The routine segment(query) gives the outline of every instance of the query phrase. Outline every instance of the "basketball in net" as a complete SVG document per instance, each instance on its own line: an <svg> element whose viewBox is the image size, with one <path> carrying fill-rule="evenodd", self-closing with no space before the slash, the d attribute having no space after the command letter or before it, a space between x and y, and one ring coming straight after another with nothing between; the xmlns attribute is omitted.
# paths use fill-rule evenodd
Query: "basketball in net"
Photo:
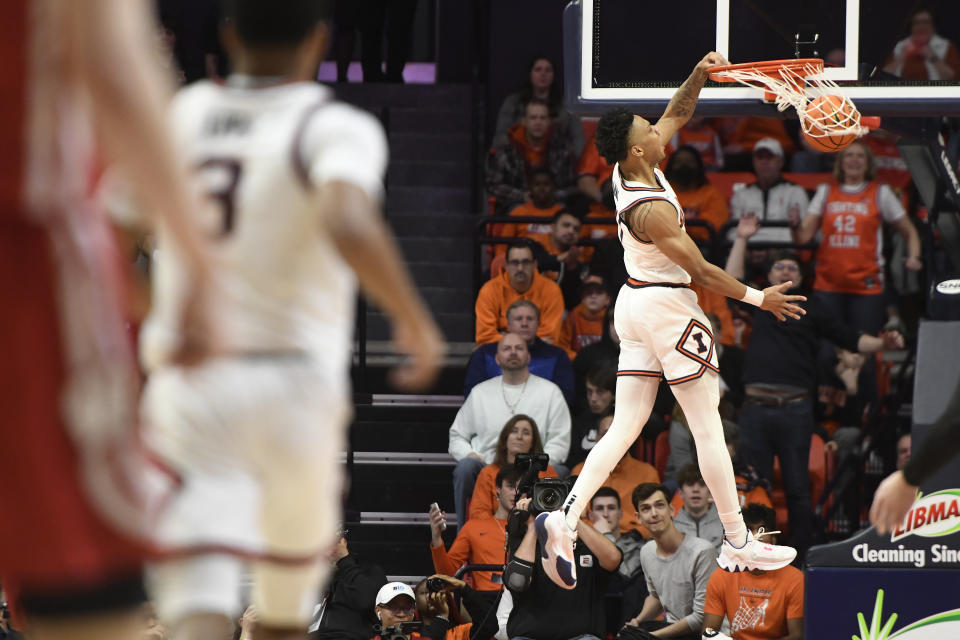
<svg viewBox="0 0 960 640"><path fill-rule="evenodd" d="M860 115L856 108L849 99L836 95L822 95L811 100L806 108L805 115L806 125L804 134L810 146L820 151L833 153L843 149L850 145L858 136L852 129L859 125Z"/></svg>
<svg viewBox="0 0 960 640"><path fill-rule="evenodd" d="M764 102L774 103L780 112L793 107L797 114L804 134L811 147L826 152L836 152L848 146L857 138L880 126L880 117L862 117L855 105L843 92L840 86L825 74L823 60L815 58L800 58L732 64L710 67L709 79L719 82L734 82L762 90Z"/></svg>

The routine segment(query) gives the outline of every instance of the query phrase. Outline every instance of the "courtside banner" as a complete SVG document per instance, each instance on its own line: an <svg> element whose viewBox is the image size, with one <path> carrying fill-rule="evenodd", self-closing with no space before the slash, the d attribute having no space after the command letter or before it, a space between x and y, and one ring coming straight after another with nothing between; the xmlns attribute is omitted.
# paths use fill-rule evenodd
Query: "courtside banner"
<svg viewBox="0 0 960 640"><path fill-rule="evenodd" d="M960 570L960 489L952 488L937 491L921 496L914 504L901 525L886 535L880 537L872 527L844 541L813 547L807 552L806 561L807 567L917 568L950 569ZM956 577L957 591L960 592L960 573Z"/></svg>
<svg viewBox="0 0 960 640"><path fill-rule="evenodd" d="M861 640L960 640L960 600L957 595L960 576L956 570L934 569L882 569L812 568L806 571L805 636L806 640L848 639Z"/></svg>

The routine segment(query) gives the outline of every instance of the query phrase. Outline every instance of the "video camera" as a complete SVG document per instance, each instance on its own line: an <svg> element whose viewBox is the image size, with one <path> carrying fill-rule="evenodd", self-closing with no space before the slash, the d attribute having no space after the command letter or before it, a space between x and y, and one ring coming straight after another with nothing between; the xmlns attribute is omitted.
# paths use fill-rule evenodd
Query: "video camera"
<svg viewBox="0 0 960 640"><path fill-rule="evenodd" d="M407 622L401 622L393 626L382 629L380 633L381 640L409 640L409 636L414 632L420 632L424 623L420 621L411 621Z"/></svg>
<svg viewBox="0 0 960 640"><path fill-rule="evenodd" d="M569 480L563 480L556 478L539 479L539 473L547 469L550 457L544 453L535 454L517 454L513 465L522 475L517 487L517 496L525 494L532 499L528 511L534 515L555 510L561 508L570 491L571 487Z"/></svg>

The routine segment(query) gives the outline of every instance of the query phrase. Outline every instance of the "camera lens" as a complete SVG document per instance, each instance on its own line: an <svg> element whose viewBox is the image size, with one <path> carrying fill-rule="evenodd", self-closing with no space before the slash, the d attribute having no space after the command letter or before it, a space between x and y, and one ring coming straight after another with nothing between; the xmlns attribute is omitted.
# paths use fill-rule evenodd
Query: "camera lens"
<svg viewBox="0 0 960 640"><path fill-rule="evenodd" d="M446 586L446 582L440 578L428 578L426 584L428 592L435 593L444 591Z"/></svg>
<svg viewBox="0 0 960 640"><path fill-rule="evenodd" d="M558 509L561 505L563 498L560 492L555 489L551 488L543 491L539 496L539 502L544 508L550 511Z"/></svg>

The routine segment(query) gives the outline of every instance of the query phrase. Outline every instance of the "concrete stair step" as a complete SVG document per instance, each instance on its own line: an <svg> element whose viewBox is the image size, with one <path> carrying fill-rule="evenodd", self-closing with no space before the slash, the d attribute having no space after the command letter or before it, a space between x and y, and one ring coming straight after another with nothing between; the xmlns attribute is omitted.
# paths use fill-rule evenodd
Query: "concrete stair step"
<svg viewBox="0 0 960 640"><path fill-rule="evenodd" d="M454 161L424 161L398 160L390 164L388 174L388 182L391 189L400 186L420 186L429 187L438 186L442 187L447 186L469 187L471 180L471 168L468 157Z"/></svg>
<svg viewBox="0 0 960 640"><path fill-rule="evenodd" d="M440 187L436 186L427 188L410 186L399 186L393 187L391 184L387 194L386 207L388 214L394 211L458 211L467 212L471 211L471 196L469 187Z"/></svg>
<svg viewBox="0 0 960 640"><path fill-rule="evenodd" d="M392 163L403 160L420 161L428 159L435 161L455 161L472 162L472 147L471 134L467 132L446 132L440 133L432 132L416 133L391 131L389 135L390 155Z"/></svg>

